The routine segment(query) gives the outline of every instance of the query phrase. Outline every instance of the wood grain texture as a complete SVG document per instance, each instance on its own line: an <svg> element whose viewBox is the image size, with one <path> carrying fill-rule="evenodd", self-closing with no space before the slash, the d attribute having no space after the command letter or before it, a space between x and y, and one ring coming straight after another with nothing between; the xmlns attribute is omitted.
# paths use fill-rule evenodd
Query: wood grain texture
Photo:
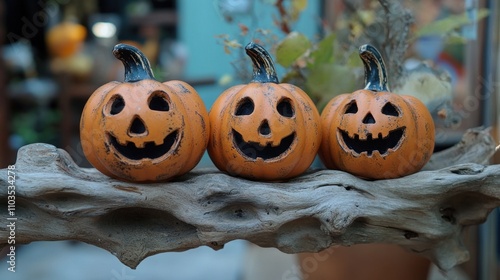
<svg viewBox="0 0 500 280"><path fill-rule="evenodd" d="M369 181L363 180L342 171L330 170L315 170L289 181L270 183L250 181L229 176L214 169L198 169L170 183L147 184L127 183L108 178L92 168L79 168L65 151L46 144L31 144L19 150L16 165L16 244L24 244L36 241L65 240L78 240L106 249L128 266L134 268L146 257L162 252L181 251L201 246L221 249L225 243L238 239L244 239L263 247L275 247L286 253L317 252L333 245L345 245L375 243L387 243L396 244L428 258L442 269L448 269L469 259L467 249L462 245L461 233L465 227L483 222L492 209L500 205L500 165L484 165L484 155L491 157L496 147L488 133L483 130L469 131L477 136L474 141L460 145L482 146L477 149L463 149L480 156L467 156L468 163L454 162L452 166L436 170L422 171L400 179ZM0 174L0 203L7 206L7 169L1 169ZM7 240L10 231L4 225L0 229L0 240ZM4 222L8 217L7 211L0 211L0 217Z"/></svg>

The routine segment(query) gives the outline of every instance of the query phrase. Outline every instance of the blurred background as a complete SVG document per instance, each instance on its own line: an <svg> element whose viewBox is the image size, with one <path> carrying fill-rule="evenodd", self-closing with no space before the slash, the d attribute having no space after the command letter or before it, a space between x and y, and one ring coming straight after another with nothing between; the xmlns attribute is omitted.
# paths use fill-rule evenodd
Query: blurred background
<svg viewBox="0 0 500 280"><path fill-rule="evenodd" d="M406 43L386 54L386 62L399 61L403 74L394 83L394 89L404 91L411 86L410 78L416 73L432 74L430 79L446 89L435 95L425 91L419 97L431 100L426 105L436 111L437 135L437 149L444 149L458 142L465 129L480 126L492 127L491 132L496 141L500 141L500 74L498 70L500 65L500 6L497 0L415 0L397 1L396 8L402 7L411 13L412 19L385 29L381 21L401 20L396 12L381 17L380 1L304 0L132 0L121 1L100 0L1 0L0 8L0 169L14 163L17 150L27 144L41 142L52 144L67 151L79 166L90 167L83 154L79 140L79 118L87 98L101 85L114 80L123 82L123 66L111 53L113 46L120 42L131 44L141 49L151 62L156 78L161 81L180 79L189 83L198 91L208 109L221 92L233 85L247 83L251 67L241 48L251 40L257 41L276 55L285 40L298 33L313 47L331 34L335 34L336 51L347 59L334 58L339 67L329 68L324 72L307 68L302 60L307 54L290 61L279 60L276 67L281 80L302 84L321 109L322 102L342 92L351 92L359 88L363 81L357 63L349 64L349 54L358 47L358 43L383 43L389 31L399 29ZM18 273L8 273L4 260L0 265L0 279L369 279L354 273L362 269L372 279L476 279L500 279L498 256L499 252L498 211L494 211L485 225L466 231L467 245L471 252L471 260L447 276L434 270L427 261L393 247L373 245L329 249L322 254L285 255L274 249L259 248L243 241L234 241L218 252L203 247L182 253L167 253L149 257L135 271L125 267L111 254L89 245L72 242L38 242L19 248ZM198 167L212 167L209 158L205 155ZM492 163L500 163L499 153Z"/></svg>

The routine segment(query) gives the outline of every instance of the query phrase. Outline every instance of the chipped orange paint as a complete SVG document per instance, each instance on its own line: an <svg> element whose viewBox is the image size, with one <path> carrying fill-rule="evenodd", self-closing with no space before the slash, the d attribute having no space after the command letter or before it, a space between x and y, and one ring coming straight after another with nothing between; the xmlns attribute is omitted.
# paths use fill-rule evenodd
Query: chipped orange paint
<svg viewBox="0 0 500 280"><path fill-rule="evenodd" d="M433 120L426 106L415 97L395 94L388 91L383 62L379 56L369 56L363 53L364 57L363 61L372 64L367 66L365 62L365 72L377 71L376 75L365 74L367 88L348 94L343 94L336 97L327 104L321 116L323 135L319 155L326 167L330 169L339 169L364 178L377 179L397 178L417 172L427 163L433 152L435 140L435 130ZM371 76L375 80L368 80Z"/></svg>
<svg viewBox="0 0 500 280"><path fill-rule="evenodd" d="M302 174L312 163L319 148L321 137L320 116L313 102L304 91L294 85L277 82L271 59L262 47L252 43L247 46L247 54L258 61L254 66L254 80L248 84L231 87L222 93L213 105L209 115L211 130L210 141L207 149L211 159L217 168L229 174L256 180L276 181L291 178ZM266 77L262 79L255 77L255 70L262 70Z"/></svg>
<svg viewBox="0 0 500 280"><path fill-rule="evenodd" d="M111 82L97 89L88 100L82 113L80 124L80 136L84 154L92 165L107 176L127 181L140 182L163 181L190 171L198 163L206 149L209 133L208 114L202 100L194 89L183 81L170 81L163 83L154 80L147 60L140 51L133 47L121 44L121 52L130 52L119 59L132 60L139 69L124 63L127 72L140 71L149 72L141 76L126 76L125 83Z"/></svg>

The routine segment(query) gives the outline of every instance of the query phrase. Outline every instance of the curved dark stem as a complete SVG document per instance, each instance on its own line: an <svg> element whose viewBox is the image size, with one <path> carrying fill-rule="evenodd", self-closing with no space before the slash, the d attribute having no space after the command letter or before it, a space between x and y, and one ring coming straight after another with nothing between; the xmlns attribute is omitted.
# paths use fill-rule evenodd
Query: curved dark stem
<svg viewBox="0 0 500 280"><path fill-rule="evenodd" d="M137 48L130 45L124 44L117 44L113 50L113 55L122 62L125 68L125 82L136 82L141 80L150 79L155 79L149 62L146 56Z"/></svg>
<svg viewBox="0 0 500 280"><path fill-rule="evenodd" d="M268 83L279 83L273 61L268 52L261 46L252 42L250 42L245 48L247 55L251 58L253 65L253 78L251 82Z"/></svg>
<svg viewBox="0 0 500 280"><path fill-rule="evenodd" d="M365 79L365 89L373 91L381 91L390 92L387 78L387 74L385 64L382 57L380 53L376 48L369 44L365 44L359 48L359 55L362 60L364 65Z"/></svg>

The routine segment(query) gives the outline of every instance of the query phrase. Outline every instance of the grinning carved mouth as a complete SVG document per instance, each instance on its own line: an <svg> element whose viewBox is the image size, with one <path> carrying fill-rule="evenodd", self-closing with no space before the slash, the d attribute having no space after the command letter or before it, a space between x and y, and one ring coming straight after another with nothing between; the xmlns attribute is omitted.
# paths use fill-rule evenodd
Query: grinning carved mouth
<svg viewBox="0 0 500 280"><path fill-rule="evenodd" d="M253 159L262 158L263 160L267 160L275 158L283 154L288 150L295 139L295 133L290 134L282 139L279 145L274 147L270 144L263 146L255 142L244 142L242 135L233 129L232 131L233 135L233 140L235 145L242 154L249 158Z"/></svg>
<svg viewBox="0 0 500 280"><path fill-rule="evenodd" d="M143 148L136 147L134 143L128 141L126 145L121 145L114 136L108 133L108 137L112 146L122 155L132 160L140 160L148 158L151 159L155 159L160 157L168 153L175 142L177 141L178 131L176 130L165 137L163 143L159 145L155 145L154 141L150 141L146 142Z"/></svg>
<svg viewBox="0 0 500 280"><path fill-rule="evenodd" d="M391 131L389 133L385 138L380 134L374 140L371 133L367 134L367 139L360 139L358 134L355 134L354 137L350 137L348 133L340 129L339 130L340 135L342 140L346 146L357 154L362 154L360 153L366 152L368 156L371 156L374 151L378 151L382 155L387 154L389 149L394 149L399 146L400 143L405 131L405 126Z"/></svg>

